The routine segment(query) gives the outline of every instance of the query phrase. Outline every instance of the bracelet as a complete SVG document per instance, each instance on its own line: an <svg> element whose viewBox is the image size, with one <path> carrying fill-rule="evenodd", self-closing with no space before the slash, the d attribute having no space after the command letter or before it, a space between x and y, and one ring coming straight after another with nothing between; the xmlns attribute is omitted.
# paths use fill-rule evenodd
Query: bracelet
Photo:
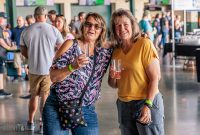
<svg viewBox="0 0 200 135"><path fill-rule="evenodd" d="M153 107L151 106L146 103L143 104L148 107L150 109Z"/></svg>
<svg viewBox="0 0 200 135"><path fill-rule="evenodd" d="M151 100L147 99L145 101L145 105L146 105L151 108L152 108L153 104Z"/></svg>
<svg viewBox="0 0 200 135"><path fill-rule="evenodd" d="M74 69L73 68L71 64L69 64L68 67L69 71L72 72L73 72Z"/></svg>

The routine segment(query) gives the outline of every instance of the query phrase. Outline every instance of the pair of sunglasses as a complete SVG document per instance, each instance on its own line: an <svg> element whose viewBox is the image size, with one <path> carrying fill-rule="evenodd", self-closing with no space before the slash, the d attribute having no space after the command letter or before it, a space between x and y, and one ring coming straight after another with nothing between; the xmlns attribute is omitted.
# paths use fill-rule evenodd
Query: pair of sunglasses
<svg viewBox="0 0 200 135"><path fill-rule="evenodd" d="M84 25L85 27L90 28L94 26L95 29L98 30L102 29L103 27L98 24L94 24L90 22L85 22Z"/></svg>

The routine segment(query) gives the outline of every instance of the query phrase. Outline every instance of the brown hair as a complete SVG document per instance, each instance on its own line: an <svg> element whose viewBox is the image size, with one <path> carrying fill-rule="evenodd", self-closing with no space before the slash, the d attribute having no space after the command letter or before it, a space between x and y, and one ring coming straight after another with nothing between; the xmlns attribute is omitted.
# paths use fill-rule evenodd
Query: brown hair
<svg viewBox="0 0 200 135"><path fill-rule="evenodd" d="M85 14L87 13L83 12L79 12L78 15L79 18Z"/></svg>
<svg viewBox="0 0 200 135"><path fill-rule="evenodd" d="M26 21L33 18L34 19L33 15L27 15L25 19L26 19Z"/></svg>
<svg viewBox="0 0 200 135"><path fill-rule="evenodd" d="M54 14L55 16L56 12L55 10L51 10L47 13L50 14Z"/></svg>
<svg viewBox="0 0 200 135"><path fill-rule="evenodd" d="M135 18L129 10L121 9L117 9L119 10L114 11L111 17L110 26L110 33L111 31L110 36L111 42L114 47L120 47L122 43L121 39L119 39L121 38L117 36L115 29L116 18L124 16L130 19L131 24L132 28L132 39L131 37L132 42L134 42L141 36L141 32L138 24Z"/></svg>
<svg viewBox="0 0 200 135"><path fill-rule="evenodd" d="M84 21L81 26L80 28L81 34L80 39L83 40L84 40L84 34L83 36L84 31L83 27L84 29L84 23L87 22L87 21L89 17L93 17L99 24L100 22L100 24L102 28L102 30L96 42L96 43L100 43L102 46L102 43L104 43L106 39L106 29L107 31L106 27L106 23L102 16L97 13L93 12L91 12L87 14Z"/></svg>

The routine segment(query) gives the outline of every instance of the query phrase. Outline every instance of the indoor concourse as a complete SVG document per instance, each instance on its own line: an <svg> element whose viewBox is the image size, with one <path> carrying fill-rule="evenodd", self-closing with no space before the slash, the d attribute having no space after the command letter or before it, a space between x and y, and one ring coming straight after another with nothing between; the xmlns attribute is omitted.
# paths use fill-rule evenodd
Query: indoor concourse
<svg viewBox="0 0 200 135"><path fill-rule="evenodd" d="M173 70L173 65L168 64L161 65L162 77L159 87L164 97L165 111L165 131L166 135L199 135L200 123L200 85L197 81L196 76L196 71L188 71L182 69L182 63L175 66L175 73ZM37 134L26 131L20 132L16 132L15 128L17 124L26 124L28 116L28 99L23 99L19 98L20 95L27 94L29 87L27 82L23 82L15 83L8 81L7 82L6 88L13 93L13 97L5 99L0 99L0 135L33 135ZM103 81L102 88L102 92L101 99L97 103L97 110L99 117L100 135L120 135L118 127L116 106L117 90L110 88L107 83L107 74ZM39 113L37 113L35 121L39 123Z"/></svg>
<svg viewBox="0 0 200 135"><path fill-rule="evenodd" d="M151 37L155 37L154 44L160 55L161 75L161 79L159 83L159 89L163 96L165 109L165 135L200 135L200 82L197 82L197 72L195 68L194 56L196 55L196 49L200 47L200 4L194 4L200 2L199 0L86 0L93 3L88 5L85 0L5 0L0 0L0 17L4 19L9 23L4 29L4 35L6 36L10 36L9 31L18 26L17 22L21 22L16 19L20 16L24 18L32 16L36 7L39 5L45 5L48 11L52 11L55 13L42 14L49 18L47 22L54 25L56 21L51 19L57 15L57 21L61 24L57 26L63 34L65 39L68 33L73 34L78 37L72 28L76 23L81 24L84 17L78 17L80 12L96 12L102 16L105 20L108 31L110 28L110 21L112 12L120 8L129 9L135 17L139 24L141 20L146 22L149 29L145 34L155 34ZM29 95L29 82L23 79L27 79L20 73L15 75L19 79L6 77L6 71L4 83L5 93L2 88L3 97L10 95L13 97L5 98L0 98L0 135L38 135L36 133L39 129L39 106L35 118L36 127L34 132L24 130L27 124L34 126L31 122L27 123L28 117L28 104L29 99L22 99L20 97ZM117 90L110 87L107 82L108 74L105 74L101 88L101 98L97 101L96 110L98 114L100 133L99 135L120 135L119 125L117 118L117 109L116 105L117 95ZM83 26L91 27L96 26L100 28L102 27L99 25L86 22ZM177 58L181 57L182 59L176 59L176 61L171 61L172 54L171 53L173 48L175 53L173 55ZM62 32L66 29L72 30L68 32ZM97 1L101 1L102 3L95 5ZM172 41L176 44L172 48ZM3 30L0 29L0 34L3 34ZM174 29L174 37L172 33L173 31L170 28ZM80 4L84 1L85 1L85 4ZM109 1L107 4L103 2ZM16 42L12 38L13 43ZM187 58L187 62L183 60ZM4 69L8 71L8 67ZM11 59L10 64L13 64ZM14 67L18 69L20 67ZM33 21L30 25L35 22ZM152 19L150 23L150 18Z"/></svg>

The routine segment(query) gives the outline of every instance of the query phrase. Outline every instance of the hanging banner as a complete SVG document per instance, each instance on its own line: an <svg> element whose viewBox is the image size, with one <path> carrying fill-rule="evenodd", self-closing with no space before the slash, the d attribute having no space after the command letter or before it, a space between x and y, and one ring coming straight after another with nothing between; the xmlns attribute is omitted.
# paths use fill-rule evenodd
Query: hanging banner
<svg viewBox="0 0 200 135"><path fill-rule="evenodd" d="M39 5L45 5L46 4L46 0L34 0L35 3L32 4Z"/></svg>
<svg viewBox="0 0 200 135"><path fill-rule="evenodd" d="M162 0L162 4L167 5L169 5L171 3L170 0Z"/></svg>
<svg viewBox="0 0 200 135"><path fill-rule="evenodd" d="M104 5L104 0L96 0L96 5Z"/></svg>
<svg viewBox="0 0 200 135"><path fill-rule="evenodd" d="M16 6L24 6L24 0L16 0Z"/></svg>
<svg viewBox="0 0 200 135"><path fill-rule="evenodd" d="M53 6L54 4L54 0L16 0L16 6L33 6L44 5Z"/></svg>
<svg viewBox="0 0 200 135"><path fill-rule="evenodd" d="M149 0L149 4L152 5L160 5L164 3L167 4L171 4L166 2L167 1L171 1L169 0ZM163 1L164 1L164 2L163 3Z"/></svg>
<svg viewBox="0 0 200 135"><path fill-rule="evenodd" d="M47 0L46 3L46 5L53 6L54 4L54 0Z"/></svg>
<svg viewBox="0 0 200 135"><path fill-rule="evenodd" d="M174 0L174 10L200 10L200 0Z"/></svg>
<svg viewBox="0 0 200 135"><path fill-rule="evenodd" d="M110 5L110 1L112 0L79 0L79 5L93 6L98 5Z"/></svg>

